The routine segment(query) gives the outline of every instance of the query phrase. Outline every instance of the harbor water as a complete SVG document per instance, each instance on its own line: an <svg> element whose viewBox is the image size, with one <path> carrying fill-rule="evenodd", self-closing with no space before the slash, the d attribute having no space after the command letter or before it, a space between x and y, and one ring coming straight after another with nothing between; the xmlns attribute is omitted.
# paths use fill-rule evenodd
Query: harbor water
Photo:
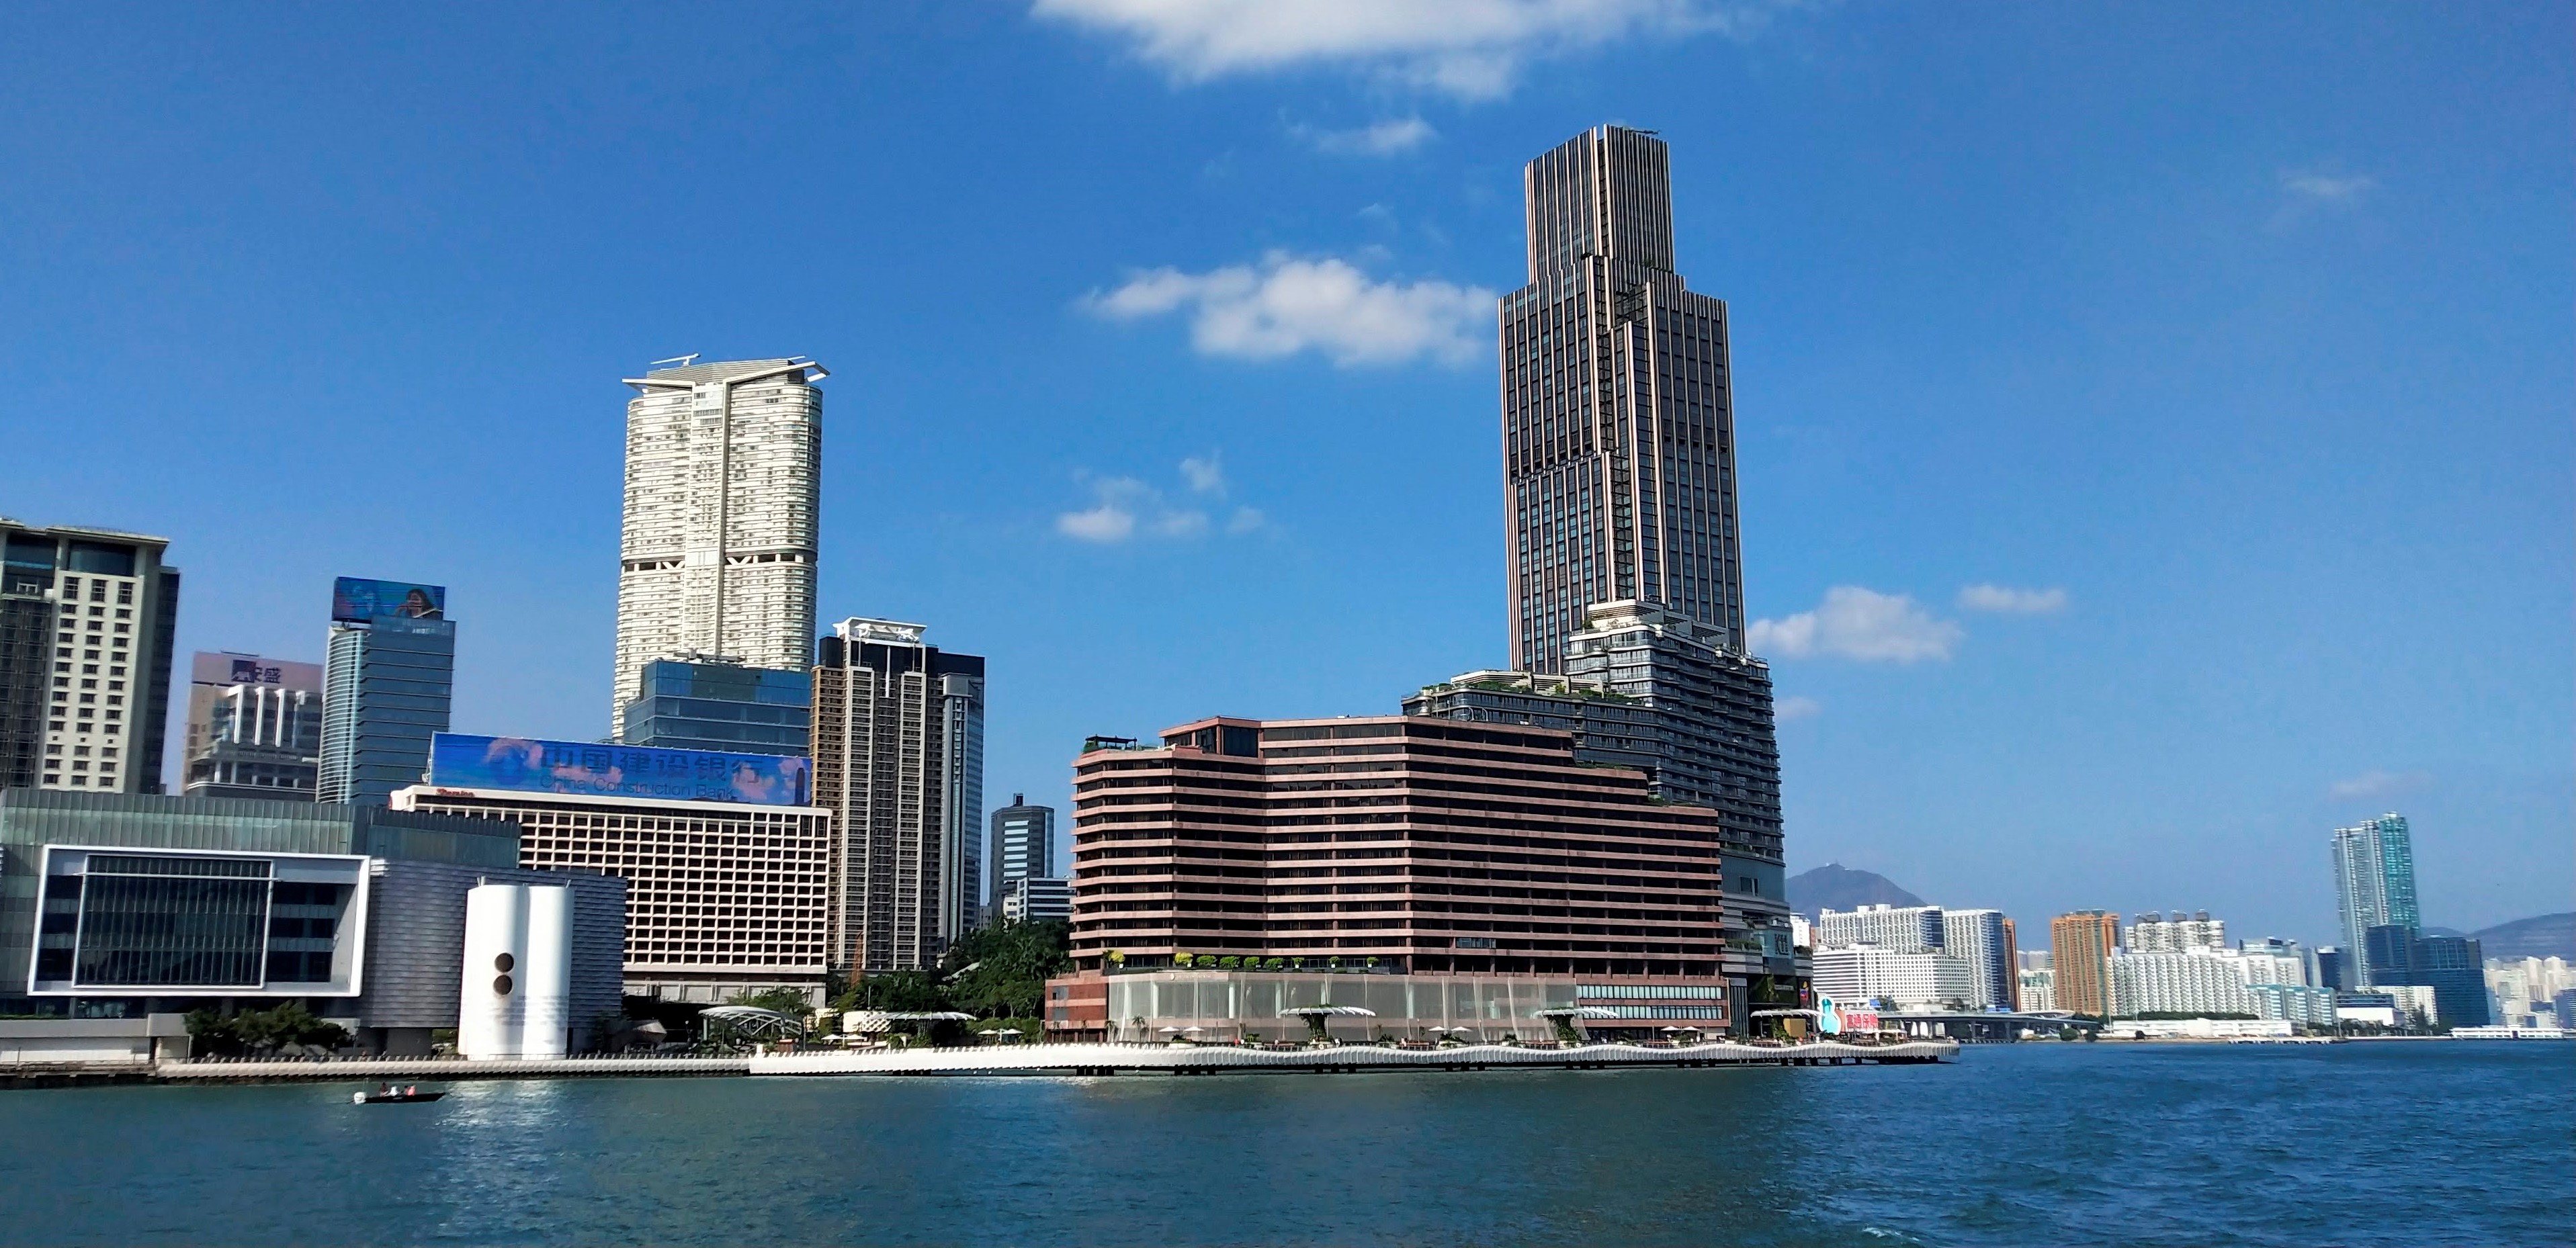
<svg viewBox="0 0 2576 1248"><path fill-rule="evenodd" d="M141 1086L0 1093L0 1243L932 1243L2565 1244L2576 1241L2566 1190L2576 1152L2576 1046L2560 1043L2421 1042L2294 1046L2062 1044L1974 1047L1944 1066L1093 1078L582 1079L460 1082L437 1104L354 1107L350 1085Z"/></svg>

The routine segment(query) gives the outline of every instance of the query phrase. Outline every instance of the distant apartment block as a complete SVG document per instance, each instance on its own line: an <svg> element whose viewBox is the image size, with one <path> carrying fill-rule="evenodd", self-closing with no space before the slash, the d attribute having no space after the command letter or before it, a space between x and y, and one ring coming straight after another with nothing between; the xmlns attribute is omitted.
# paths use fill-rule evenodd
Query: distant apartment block
<svg viewBox="0 0 2576 1248"><path fill-rule="evenodd" d="M1975 990L1969 962L1937 951L1896 951L1865 944L1817 949L1812 956L1812 983L1816 993L1849 1003L1875 1000L1890 1008L1973 1009Z"/></svg>
<svg viewBox="0 0 2576 1248"><path fill-rule="evenodd" d="M2117 914L2097 910L2079 911L2059 916L2051 921L2053 992L2057 1009L2082 1016L2108 1017L2112 1004L2107 978L2109 957L2119 948L2120 925Z"/></svg>
<svg viewBox="0 0 2576 1248"><path fill-rule="evenodd" d="M320 665L232 652L197 652L192 656L190 692L183 759L183 792L189 796L258 798L272 800L315 799L323 719L323 670Z"/></svg>
<svg viewBox="0 0 2576 1248"><path fill-rule="evenodd" d="M2016 996L2013 950L2009 919L1994 909L1944 909L1941 913L1944 953L1963 962L1969 977L1969 991L1965 999L1971 1009L2010 1009Z"/></svg>
<svg viewBox="0 0 2576 1248"><path fill-rule="evenodd" d="M0 786L160 794L180 573L162 562L167 538L73 526L39 527L0 516Z"/></svg>
<svg viewBox="0 0 2576 1248"><path fill-rule="evenodd" d="M1868 944L1893 953L1942 952L1946 936L1942 908L1935 906L1900 907L1878 904L1863 906L1853 911L1820 910L1816 922L1818 949Z"/></svg>
<svg viewBox="0 0 2576 1248"><path fill-rule="evenodd" d="M2205 910L2189 916L2176 910L2170 919L2153 912L2139 916L2126 932L2124 946L2132 952L2145 953L2182 952L2195 949L2216 951L2226 949L2225 925L2222 920L2212 919Z"/></svg>
<svg viewBox="0 0 2576 1248"><path fill-rule="evenodd" d="M643 695L640 680L645 663L690 651L757 669L807 669L815 630L815 579L819 531L822 395L813 383L829 375L819 364L793 359L767 359L660 368L625 382L638 393L628 402L626 468L610 738L625 741L628 705Z"/></svg>

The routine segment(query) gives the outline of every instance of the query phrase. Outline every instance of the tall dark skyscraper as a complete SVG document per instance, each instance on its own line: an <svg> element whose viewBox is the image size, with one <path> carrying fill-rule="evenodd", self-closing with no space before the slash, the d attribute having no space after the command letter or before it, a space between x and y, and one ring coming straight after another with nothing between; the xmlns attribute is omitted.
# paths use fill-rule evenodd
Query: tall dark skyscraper
<svg viewBox="0 0 2576 1248"><path fill-rule="evenodd" d="M422 782L427 773L433 736L450 728L456 624L444 616L445 590L443 586L342 577L336 579L324 674L324 704L316 791L319 802L385 806L395 790Z"/></svg>
<svg viewBox="0 0 2576 1248"><path fill-rule="evenodd" d="M827 961L833 971L848 973L927 969L980 916L985 660L927 645L921 624L852 617L819 641L813 688L814 803L833 811Z"/></svg>
<svg viewBox="0 0 2576 1248"><path fill-rule="evenodd" d="M1577 137L1532 161L1526 171L1529 285L1503 298L1498 309L1513 671L1466 673L1405 700L1407 715L1549 727L1573 733L1578 758L1644 770L1656 798L1717 810L1723 847L1723 973L1747 992L1758 982L1805 979L1787 906L1773 698L1768 666L1746 652L1725 304L1688 290L1674 269L1667 147L1650 133L1605 126Z"/></svg>
<svg viewBox="0 0 2576 1248"><path fill-rule="evenodd" d="M1617 599L1645 603L1701 627L1725 652L1743 652L1744 631L1726 306L1719 300L1689 291L1675 270L1667 146L1647 132L1602 126L1533 160L1526 170L1529 284L1500 300L1500 357L1513 668L1537 674L1564 674L1568 637L1585 628L1587 606Z"/></svg>

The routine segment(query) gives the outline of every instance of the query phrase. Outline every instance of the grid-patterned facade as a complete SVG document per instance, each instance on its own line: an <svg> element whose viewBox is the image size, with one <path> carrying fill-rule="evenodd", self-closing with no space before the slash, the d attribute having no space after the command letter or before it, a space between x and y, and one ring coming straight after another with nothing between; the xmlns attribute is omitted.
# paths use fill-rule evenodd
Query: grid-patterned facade
<svg viewBox="0 0 2576 1248"><path fill-rule="evenodd" d="M813 382L829 374L816 363L778 359L696 365L653 371L625 382L639 392L628 404L628 431L611 739L624 739L624 720L644 663L692 651L757 668L798 669L808 666L815 621L822 399Z"/></svg>
<svg viewBox="0 0 2576 1248"><path fill-rule="evenodd" d="M1742 653L1744 629L1726 307L1722 301L1692 292L1674 270L1667 148L1660 140L1638 131L1602 126L1532 161L1525 173L1530 283L1499 301L1499 335L1513 667L1542 674L1564 673L1568 637L1584 628L1587 606L1612 599L1654 603L1712 631L1721 650Z"/></svg>
<svg viewBox="0 0 2576 1248"><path fill-rule="evenodd" d="M1722 846L1718 816L1705 808L1656 802L1641 772L1579 763L1568 734L1411 717L1300 721L1205 720L1169 730L1160 749L1093 748L1076 761L1072 956L1080 967L1168 965L1181 953L1428 972L1719 976L1723 941Z"/></svg>
<svg viewBox="0 0 2576 1248"><path fill-rule="evenodd" d="M775 986L819 988L825 968L825 933L830 813L821 808L539 794L514 791L418 786L394 795L397 809L513 821L520 827L520 865L524 868L609 873L627 880L625 977L629 994L707 1000Z"/></svg>
<svg viewBox="0 0 2576 1248"><path fill-rule="evenodd" d="M2079 911L2056 917L2051 923L2054 977L2053 988L2056 1009L2080 1015L2106 1018L2113 1003L2108 980L2108 961L2119 949L2120 925L2116 914L2100 911Z"/></svg>
<svg viewBox="0 0 2576 1248"><path fill-rule="evenodd" d="M31 527L0 520L0 693L0 786L161 793L163 756L180 572L161 563L167 539L100 529Z"/></svg>
<svg viewBox="0 0 2576 1248"><path fill-rule="evenodd" d="M928 968L978 918L981 886L984 660L925 645L923 625L853 617L820 642L813 689L815 802L834 813L829 957L835 970L871 972Z"/></svg>

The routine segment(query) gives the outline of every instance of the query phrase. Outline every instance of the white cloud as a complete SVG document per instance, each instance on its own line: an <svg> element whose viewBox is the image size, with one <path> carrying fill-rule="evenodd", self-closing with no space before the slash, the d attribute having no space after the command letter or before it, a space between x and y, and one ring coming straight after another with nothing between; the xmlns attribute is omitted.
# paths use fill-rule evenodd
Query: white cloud
<svg viewBox="0 0 2576 1248"><path fill-rule="evenodd" d="M1169 267L1136 274L1118 288L1085 296L1082 305L1097 316L1130 321L1188 309L1194 348L1203 354L1254 359L1277 358L1313 349L1342 366L1398 363L1426 355L1453 366L1474 360L1490 340L1496 294L1487 289L1432 280L1380 282L1340 259L1304 260L1273 251L1256 266L1237 265L1192 275Z"/></svg>
<svg viewBox="0 0 2576 1248"><path fill-rule="evenodd" d="M1141 537L1180 540L1205 537L1217 527L1208 511L1171 501L1164 490L1137 478L1120 476L1089 479L1094 505L1056 515L1055 528L1061 535L1097 544L1118 544ZM1227 491L1219 454L1184 459L1178 469L1189 492L1221 499ZM1251 507L1236 507L1225 522L1224 532L1237 535L1253 532L1267 525L1262 513Z"/></svg>
<svg viewBox="0 0 2576 1248"><path fill-rule="evenodd" d="M2280 180L2283 188L2292 194L2312 200L2335 203L2347 202L2378 186L2376 179L2366 175L2337 176L2313 171L2283 172Z"/></svg>
<svg viewBox="0 0 2576 1248"><path fill-rule="evenodd" d="M1961 588L1956 600L1959 609L2002 614L2052 614L2063 610L2069 603L2067 592L2063 588L2030 589L2007 587L1988 584L1978 584Z"/></svg>
<svg viewBox="0 0 2576 1248"><path fill-rule="evenodd" d="M1349 66L1469 100L1506 94L1526 60L1596 47L1634 36L1673 37L1709 32L1741 36L1760 26L1780 4L1775 0L1297 0L1258 4L1235 0L1033 0L1032 14L1124 38L1138 55L1186 82L1314 65Z"/></svg>
<svg viewBox="0 0 2576 1248"><path fill-rule="evenodd" d="M1827 655L1859 660L1910 663L1924 659L1947 660L1965 633L1956 623L1931 616L1909 596L1881 594L1855 585L1830 588L1817 609L1776 620L1755 620L1748 633L1753 651L1791 659Z"/></svg>
<svg viewBox="0 0 2576 1248"><path fill-rule="evenodd" d="M1822 705L1817 699L1801 696L1793 696L1780 700L1775 706L1775 722L1787 722L1814 717L1822 713Z"/></svg>
<svg viewBox="0 0 2576 1248"><path fill-rule="evenodd" d="M1206 457L1189 457L1181 461L1178 469L1191 490L1198 493L1221 496L1225 493L1226 485L1220 457L1213 454Z"/></svg>
<svg viewBox="0 0 2576 1248"><path fill-rule="evenodd" d="M1337 155L1393 156L1414 150L1438 135L1431 125L1417 115L1403 118L1381 120L1364 127L1346 130L1325 130L1303 125L1291 126L1291 133L1320 152Z"/></svg>
<svg viewBox="0 0 2576 1248"><path fill-rule="evenodd" d="M2375 769L2329 785L2329 797L2336 799L2379 799L2430 787L2433 778L2429 773L2418 771L2395 773Z"/></svg>

